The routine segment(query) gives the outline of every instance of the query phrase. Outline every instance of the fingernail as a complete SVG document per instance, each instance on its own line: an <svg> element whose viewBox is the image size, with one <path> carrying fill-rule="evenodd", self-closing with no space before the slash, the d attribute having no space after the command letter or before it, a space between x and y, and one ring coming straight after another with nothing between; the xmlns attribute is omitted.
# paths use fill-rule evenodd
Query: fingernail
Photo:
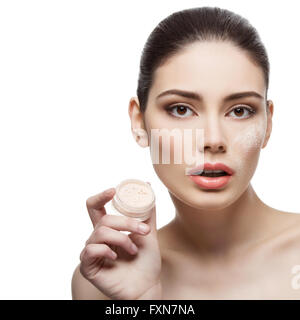
<svg viewBox="0 0 300 320"><path fill-rule="evenodd" d="M110 188L106 190L105 189L105 194L109 195L114 189L115 188Z"/></svg>
<svg viewBox="0 0 300 320"><path fill-rule="evenodd" d="M112 258L112 259L116 259L117 255L114 251L111 251L110 254Z"/></svg>
<svg viewBox="0 0 300 320"><path fill-rule="evenodd" d="M143 233L147 233L148 232L150 227L149 226L149 225L142 223L140 224L139 225L139 230Z"/></svg>
<svg viewBox="0 0 300 320"><path fill-rule="evenodd" d="M137 246L133 243L132 242L131 248L134 253L136 253L138 250Z"/></svg>

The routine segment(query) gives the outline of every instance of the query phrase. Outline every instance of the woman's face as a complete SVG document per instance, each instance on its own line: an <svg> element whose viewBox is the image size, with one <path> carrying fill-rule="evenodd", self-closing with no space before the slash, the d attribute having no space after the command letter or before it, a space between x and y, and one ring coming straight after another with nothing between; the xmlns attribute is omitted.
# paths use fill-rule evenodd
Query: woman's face
<svg viewBox="0 0 300 320"><path fill-rule="evenodd" d="M168 133L173 129L179 129L183 137L185 129L192 129L193 134L191 139L193 156L198 152L203 155L204 162L214 163L220 162L232 168L235 172L224 187L217 189L207 189L199 186L186 173L186 168L192 168L200 163L188 164L183 160L180 164L174 162L174 144L177 140L176 136L170 138L170 150L162 148L162 139L159 138L159 149L162 154L166 152L170 152L170 163L162 163L162 155L159 162L152 164L158 176L168 189L170 193L191 207L211 210L224 208L237 200L246 189L255 171L261 150L267 143L271 130L271 120L273 109L269 115L266 110L265 83L262 69L254 64L243 51L227 42L204 42L192 44L179 53L170 58L156 70L152 87L149 93L148 103L144 116L144 123L149 139L149 144L151 153L151 129L166 129ZM174 94L168 94L157 98L163 91L175 89L198 93L203 98L199 100ZM262 98L251 96L225 100L230 94L249 91L258 93ZM203 129L203 141L197 145L196 134L196 129Z"/></svg>

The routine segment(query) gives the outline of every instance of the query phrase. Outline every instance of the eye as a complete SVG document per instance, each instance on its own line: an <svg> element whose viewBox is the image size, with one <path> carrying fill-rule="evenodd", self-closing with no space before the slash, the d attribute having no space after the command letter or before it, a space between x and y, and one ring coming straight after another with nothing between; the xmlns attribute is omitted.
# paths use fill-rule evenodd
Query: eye
<svg viewBox="0 0 300 320"><path fill-rule="evenodd" d="M241 105L231 110L229 114L232 112L234 112L235 115L239 115L238 116L234 118L239 118L243 119L252 117L256 112L256 110L252 108ZM248 115L247 117L243 117L243 115L246 113L244 112L248 113Z"/></svg>
<svg viewBox="0 0 300 320"><path fill-rule="evenodd" d="M190 108L184 105L179 104L169 107L165 108L169 114L170 113L173 116L179 118L184 118L190 116L194 113ZM174 109L177 113L177 115L176 116L173 111Z"/></svg>

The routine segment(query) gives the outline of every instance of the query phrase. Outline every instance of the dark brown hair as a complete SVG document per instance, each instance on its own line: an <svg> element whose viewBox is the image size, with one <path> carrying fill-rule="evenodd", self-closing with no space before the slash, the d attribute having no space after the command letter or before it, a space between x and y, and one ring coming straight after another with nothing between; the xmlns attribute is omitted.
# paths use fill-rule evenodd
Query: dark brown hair
<svg viewBox="0 0 300 320"><path fill-rule="evenodd" d="M198 41L215 41L213 40L227 41L244 50L255 64L261 67L264 75L266 86L266 97L269 85L269 62L266 50L256 29L250 24L248 20L231 11L217 7L205 7L207 6L187 9L173 13L160 22L150 34L143 49L141 57L137 91L137 96L139 100L142 113L146 110L149 92L153 79L153 75L156 68L162 64L167 59L189 44Z"/></svg>

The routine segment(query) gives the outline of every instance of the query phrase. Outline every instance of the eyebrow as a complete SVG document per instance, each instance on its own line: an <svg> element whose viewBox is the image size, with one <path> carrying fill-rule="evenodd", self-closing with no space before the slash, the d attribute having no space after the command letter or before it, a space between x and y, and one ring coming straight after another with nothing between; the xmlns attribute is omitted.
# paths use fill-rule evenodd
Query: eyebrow
<svg viewBox="0 0 300 320"><path fill-rule="evenodd" d="M160 98L161 97L168 95L178 95L183 97L192 99L200 101L203 101L203 97L199 94L195 92L185 91L177 89L170 89L159 94L156 98L156 100ZM225 97L224 97L223 101L226 102L237 99L247 97L255 97L263 100L265 98L258 93L254 91L244 91L246 92L241 92L233 93Z"/></svg>

